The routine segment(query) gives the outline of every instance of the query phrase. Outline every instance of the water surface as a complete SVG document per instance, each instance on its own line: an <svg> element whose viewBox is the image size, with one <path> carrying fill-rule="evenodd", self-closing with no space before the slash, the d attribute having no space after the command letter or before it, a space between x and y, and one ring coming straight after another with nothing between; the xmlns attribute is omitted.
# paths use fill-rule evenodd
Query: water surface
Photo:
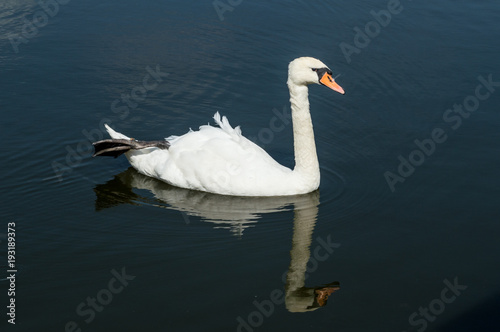
<svg viewBox="0 0 500 332"><path fill-rule="evenodd" d="M2 204L1 257L1 304L7 306L7 222L15 222L17 252L16 327L8 323L4 312L0 325L4 331L112 331L493 331L498 325L499 293L499 161L500 89L498 83L485 87L483 80L500 81L498 5L495 1L401 1L399 7L388 1L310 2L300 1L219 1L231 8L219 14L211 2L72 1L45 9L35 0L11 0L0 3L0 79ZM136 173L123 158L91 158L91 142L104 137L103 122L137 139L158 139L209 123L217 110L286 166L293 167L293 150L286 79L288 62L299 56L314 56L329 65L346 91L345 97L318 86L310 87L310 99L322 180L319 191L304 196L244 199L207 194L175 188ZM284 128L269 135L270 121L279 116L285 119ZM326 306L319 306L316 291L332 292ZM156 73L156 85L144 92L144 77ZM467 101L464 113L446 113ZM400 164L413 157L413 170ZM392 15L376 24L383 10ZM439 143L428 143L440 129ZM477 88L482 98L474 104ZM345 53L346 44L357 52ZM39 25L30 31L28 21Z"/></svg>

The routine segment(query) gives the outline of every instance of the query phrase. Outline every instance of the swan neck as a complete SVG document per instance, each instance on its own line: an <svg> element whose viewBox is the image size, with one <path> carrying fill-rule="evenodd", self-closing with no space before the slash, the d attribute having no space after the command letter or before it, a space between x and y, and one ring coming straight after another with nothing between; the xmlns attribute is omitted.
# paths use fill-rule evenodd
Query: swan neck
<svg viewBox="0 0 500 332"><path fill-rule="evenodd" d="M295 165L294 172L302 173L311 179L308 179L313 182L317 181L319 186L319 164L317 156L312 122L310 113L308 95L308 89L306 85L298 85L288 81L288 85L290 92L290 98L292 114L294 141Z"/></svg>

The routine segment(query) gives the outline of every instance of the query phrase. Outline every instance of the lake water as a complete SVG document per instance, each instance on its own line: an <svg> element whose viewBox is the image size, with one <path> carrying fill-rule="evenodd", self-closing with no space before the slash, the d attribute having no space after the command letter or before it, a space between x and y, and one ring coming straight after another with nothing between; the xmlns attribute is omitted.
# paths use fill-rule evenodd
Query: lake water
<svg viewBox="0 0 500 332"><path fill-rule="evenodd" d="M4 0L0 3L1 217L0 331L497 331L500 305L499 265L500 199L500 82L500 4L494 0L476 1L281 1L134 1ZM101 128L105 122L127 135L144 140L177 135L209 122L217 110L286 166L293 167L293 150L286 79L288 62L299 56L314 56L329 65L347 94L343 96L319 86L310 86L310 101L322 179L319 191L304 196L248 199L213 195L175 188L136 173L123 158L91 158L91 142L106 137ZM7 247L14 236L15 232L15 256L9 267ZM326 305L319 294L332 293Z"/></svg>

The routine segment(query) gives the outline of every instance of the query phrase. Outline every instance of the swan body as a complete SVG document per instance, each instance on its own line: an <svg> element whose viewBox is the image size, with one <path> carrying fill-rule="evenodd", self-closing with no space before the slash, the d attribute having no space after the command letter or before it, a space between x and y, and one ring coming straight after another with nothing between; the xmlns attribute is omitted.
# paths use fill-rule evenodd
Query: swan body
<svg viewBox="0 0 500 332"><path fill-rule="evenodd" d="M288 86L290 91L294 140L295 166L293 170L281 165L259 146L243 136L239 127L233 128L225 116L221 117L218 111L213 117L218 127L207 125L201 126L198 131L191 131L181 136L170 136L162 143L136 141L114 130L106 125L107 130L112 139L94 143L96 151L95 155L108 155L117 156L124 153L133 167L142 174L159 179L175 186L225 195L246 196L282 196L308 193L317 189L320 182L320 174L309 107L307 85L312 83L321 84L343 94L343 89L335 83L330 70L320 60L304 57L293 60L289 66Z"/></svg>

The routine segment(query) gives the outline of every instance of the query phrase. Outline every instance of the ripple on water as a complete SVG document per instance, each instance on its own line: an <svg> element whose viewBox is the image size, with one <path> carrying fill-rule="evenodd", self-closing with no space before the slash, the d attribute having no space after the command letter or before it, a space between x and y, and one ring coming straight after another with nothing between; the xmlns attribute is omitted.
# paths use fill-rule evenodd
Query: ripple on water
<svg viewBox="0 0 500 332"><path fill-rule="evenodd" d="M382 178L383 172L378 160L378 152L380 148L377 143L370 140L370 130L363 126L355 126L345 122L339 128L334 135L327 133L320 133L317 138L318 144L321 148L320 153L320 160L326 160L321 167L322 174L321 193L321 199L322 209L328 210L335 217L347 217L375 209L391 194Z"/></svg>

